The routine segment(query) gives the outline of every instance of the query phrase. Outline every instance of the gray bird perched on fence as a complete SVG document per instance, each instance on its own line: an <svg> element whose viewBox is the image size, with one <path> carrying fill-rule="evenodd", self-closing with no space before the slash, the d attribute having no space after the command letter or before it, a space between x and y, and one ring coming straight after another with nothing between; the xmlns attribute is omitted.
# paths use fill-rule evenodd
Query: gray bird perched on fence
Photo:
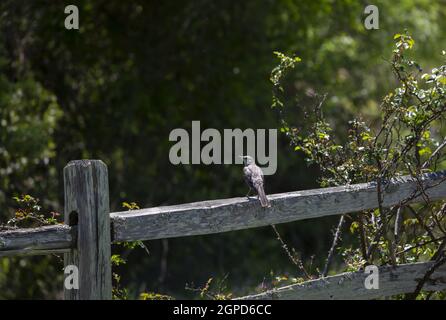
<svg viewBox="0 0 446 320"><path fill-rule="evenodd" d="M248 197L252 189L256 190L259 199L262 207L271 207L270 203L266 196L264 189L264 177L261 168L256 165L253 158L250 156L240 156L243 160L244 166L243 171L245 180L249 187L248 193L246 196Z"/></svg>

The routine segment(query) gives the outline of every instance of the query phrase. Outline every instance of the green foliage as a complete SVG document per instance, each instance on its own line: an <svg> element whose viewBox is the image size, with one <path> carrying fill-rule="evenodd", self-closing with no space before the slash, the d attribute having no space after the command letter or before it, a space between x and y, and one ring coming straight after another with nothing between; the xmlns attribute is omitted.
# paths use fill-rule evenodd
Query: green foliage
<svg viewBox="0 0 446 320"><path fill-rule="evenodd" d="M343 257L346 271L356 271L368 264L393 264L442 259L446 238L445 203L431 202L425 191L427 187L420 182L420 174L443 168L445 142L440 131L446 119L446 86L443 80L446 75L446 65L441 65L422 75L420 65L411 58L410 51L416 43L408 33L394 35L395 45L392 58L389 63L398 82L398 87L385 96L380 106L380 122L368 120L374 124L369 125L359 117L350 121L345 141L336 136L333 127L322 111L322 106L327 96L316 96L319 100L314 108L305 112L305 120L298 126L293 126L282 118L282 130L290 139L295 151L303 153L307 161L318 166L322 173L320 180L321 186L334 186L365 182L372 182L376 184L378 193L378 208L360 213L356 218L351 217L350 232L357 236L358 241L355 247L338 247ZM418 182L416 192L393 207L385 208L383 204L383 194L388 186L388 182L403 175L412 175ZM423 197L425 203L415 206L409 204L411 200L419 196ZM284 78L279 76L273 86L283 85ZM334 241L335 246L339 240L337 235ZM284 109L286 103L279 103ZM342 219L338 231L342 228ZM279 99L276 94L274 99Z"/></svg>
<svg viewBox="0 0 446 320"><path fill-rule="evenodd" d="M113 285L112 292L113 299L120 300L125 300L129 299L129 293L127 288L123 288L121 284L121 276L117 272L113 271L112 274ZM120 247L125 250L125 254L127 257L134 248L139 247L145 250L148 256L150 253L145 244L141 241L134 241L132 242L119 242L115 243L115 247ZM122 257L122 254L112 254L111 261L112 267L118 267L126 264L127 260ZM135 202L123 202L121 207L128 209L129 211L134 210L141 209ZM141 293L140 299L145 300L151 300L150 297L154 299L156 298L150 293ZM161 298L166 296L159 295L160 300Z"/></svg>
<svg viewBox="0 0 446 320"><path fill-rule="evenodd" d="M57 218L61 215L56 212L51 212L46 214L41 212L42 208L39 203L39 199L33 197L29 195L21 195L23 196L13 198L16 202L18 206L15 212L15 216L7 221L6 224L2 225L0 223L0 230L4 229L27 228L34 227L38 227L46 225L51 225L58 224Z"/></svg>
<svg viewBox="0 0 446 320"><path fill-rule="evenodd" d="M168 295L164 295L156 293L150 292L144 292L140 294L140 300L174 300L174 298Z"/></svg>
<svg viewBox="0 0 446 320"><path fill-rule="evenodd" d="M380 117L379 101L393 84L382 56L391 51L393 32L406 28L412 32L417 44L414 60L421 61L428 71L440 63L437 54L445 42L446 17L442 0L376 1L380 14L380 30L365 31L361 17L365 5L358 1L341 0L301 1L268 1L259 6L257 1L239 1L207 2L203 1L165 2L95 0L73 1L80 9L80 30L71 32L64 30L60 3L52 1L30 1L2 0L0 6L0 218L4 222L15 216L13 195L26 193L38 197L48 212L60 210L63 206L61 171L69 160L91 158L103 160L109 167L111 210L120 211L123 199L133 199L143 207L147 207L238 196L246 193L239 166L173 166L167 160L170 144L167 138L173 128L188 128L192 119L200 119L204 128L275 128L277 122L270 109L271 97L268 76L275 63L270 54L275 51L296 53L304 62L298 62L299 73L285 72L290 81L279 90L284 107L276 107L273 112L287 119L304 119L302 109L289 111L299 91L299 103L306 105L323 98L312 95L316 90L330 93L324 103L324 114L332 130L326 134L340 138L334 145L343 145L348 120L361 111L367 119ZM204 283L211 277L218 279L229 271L228 286L236 294L252 292L270 269L276 275L294 275L296 267L283 252L268 227L231 233L150 242L150 257L138 249L126 256L127 248L113 247L128 263L118 267L130 297L137 298L142 286L177 297L192 298L194 293L184 290L184 282ZM0 298L35 298L56 297L62 286L53 279L62 276L60 263L51 257L0 259ZM281 226L281 232L299 252L299 256L306 268L311 256L316 253L314 265L322 265L330 238L331 217L317 223L302 221ZM267 179L267 193L273 193L314 188L318 170L313 167L309 170L301 159L287 149L286 139L280 139L278 149L280 162L275 176ZM425 142L420 148L423 158L436 149ZM349 179L352 169L343 169Z"/></svg>
<svg viewBox="0 0 446 320"><path fill-rule="evenodd" d="M125 202L123 202L122 205L122 207L127 209L130 210L137 210L141 208L134 202L129 203Z"/></svg>
<svg viewBox="0 0 446 320"><path fill-rule="evenodd" d="M8 199L13 195L30 189L39 183L46 184L39 181L51 176L54 172L39 172L41 167L49 164L55 156L54 131L61 114L56 97L47 90L30 75L15 83L8 81L4 74L0 74L0 194L0 208L4 208L5 201L13 205Z"/></svg>
<svg viewBox="0 0 446 320"><path fill-rule="evenodd" d="M287 72L295 67L296 63L300 62L302 60L298 57L291 58L282 53L276 51L274 53L280 60L280 64L272 70L270 80L273 84L273 98L271 107L283 107L281 100L276 96L285 90L283 88L281 85L281 81L285 76Z"/></svg>
<svg viewBox="0 0 446 320"><path fill-rule="evenodd" d="M226 281L227 275L218 281L214 280L212 277L208 279L203 287L196 288L192 286L186 285L186 289L190 291L198 293L200 299L223 300L228 300L232 299L233 294L229 292L226 285Z"/></svg>
<svg viewBox="0 0 446 320"><path fill-rule="evenodd" d="M111 260L112 266L118 266L122 264L125 264L126 262L121 256L117 254L113 254L111 257Z"/></svg>
<svg viewBox="0 0 446 320"><path fill-rule="evenodd" d="M349 129L345 144L340 144L333 135L334 130L323 115L322 108L325 96L320 99L319 103L305 114L306 121L302 123L300 127L293 127L284 120L281 130L289 135L294 146L294 150L303 152L308 162L318 164L324 173L321 182L322 186L347 184L361 182L375 181L379 176L383 179L387 179L391 176L412 173L414 168L410 168L411 164L420 166L425 165L421 170L426 171L431 161L431 149L439 146L438 135L431 134L429 130L436 131L435 123L443 121L446 98L445 86L442 82L442 77L445 73L445 65L433 69L431 74L424 74L421 78L427 80L423 88L419 83L419 65L406 57L406 51L411 49L414 43L413 39L408 35L396 35L396 47L391 65L397 78L401 85L385 97L381 105L382 119L382 125L372 129L364 121L357 119L349 121ZM282 80L279 76L278 83Z"/></svg>
<svg viewBox="0 0 446 320"><path fill-rule="evenodd" d="M30 296L39 299L55 299L60 286L63 280L63 272L61 272L63 265L63 261L59 256L53 256L0 258L0 287L3 288L0 295L4 299L13 299L18 296ZM27 228L44 226L57 224L60 214L56 212L51 212L47 213L42 208L39 199L28 195L13 197L16 204L14 217L10 218L5 224L0 224L0 231L21 228ZM27 282L27 286L17 285Z"/></svg>
<svg viewBox="0 0 446 320"><path fill-rule="evenodd" d="M128 289L124 288L122 288L121 283L121 276L113 271L112 276L112 280L113 284L112 291L112 299L115 300L128 300L129 298L129 294ZM116 257L115 260L117 259Z"/></svg>

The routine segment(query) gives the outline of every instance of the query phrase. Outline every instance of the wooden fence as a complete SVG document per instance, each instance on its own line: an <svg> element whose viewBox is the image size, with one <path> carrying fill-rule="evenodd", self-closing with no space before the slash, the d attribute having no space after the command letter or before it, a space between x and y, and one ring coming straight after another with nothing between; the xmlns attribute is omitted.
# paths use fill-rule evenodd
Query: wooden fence
<svg viewBox="0 0 446 320"><path fill-rule="evenodd" d="M64 224L30 229L22 229L0 232L0 257L57 253L64 253L64 265L77 265L79 272L79 289L64 289L65 299L111 299L112 294L111 273L111 243L115 242L158 239L217 233L271 225L306 219L357 212L378 207L376 184L372 183L291 192L269 195L272 208L260 208L258 201L241 198L223 199L121 212L110 213L107 166L100 160L77 160L69 163L64 169L64 193L65 197L64 214ZM426 262L395 266L380 267L380 289L368 289L364 287L365 274L361 271L341 274L287 286L259 294L243 297L238 299L371 299L414 291L419 281L434 263ZM412 202L423 201L417 192L419 184L411 177L402 177L388 183L383 196L384 206L389 207L399 204L402 200L413 197ZM446 172L424 174L421 179L426 188L426 193L432 201L446 198L446 183L442 183L446 178ZM424 288L430 290L442 290L446 288L446 266L442 265L432 273Z"/></svg>

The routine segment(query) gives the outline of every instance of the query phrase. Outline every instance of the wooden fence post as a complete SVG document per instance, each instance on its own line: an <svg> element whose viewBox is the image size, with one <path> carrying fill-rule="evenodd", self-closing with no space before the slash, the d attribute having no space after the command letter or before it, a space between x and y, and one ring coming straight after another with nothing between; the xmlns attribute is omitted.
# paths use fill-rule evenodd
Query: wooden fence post
<svg viewBox="0 0 446 320"><path fill-rule="evenodd" d="M77 247L64 255L64 262L65 268L70 265L78 268L78 289L68 289L64 283L64 296L66 300L87 300L112 299L111 264L110 258L111 252L108 174L106 165L101 160L76 160L68 163L64 170L64 190L65 194L64 219L66 224L77 225Z"/></svg>

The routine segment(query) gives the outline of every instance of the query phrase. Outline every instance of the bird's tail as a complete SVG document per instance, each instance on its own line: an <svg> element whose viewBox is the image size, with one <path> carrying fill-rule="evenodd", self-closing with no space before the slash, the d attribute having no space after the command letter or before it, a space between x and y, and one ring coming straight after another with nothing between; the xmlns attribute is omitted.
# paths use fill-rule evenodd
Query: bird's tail
<svg viewBox="0 0 446 320"><path fill-rule="evenodd" d="M263 185L261 184L260 184L256 186L256 188L261 204L262 207L271 207L271 205L264 191Z"/></svg>

